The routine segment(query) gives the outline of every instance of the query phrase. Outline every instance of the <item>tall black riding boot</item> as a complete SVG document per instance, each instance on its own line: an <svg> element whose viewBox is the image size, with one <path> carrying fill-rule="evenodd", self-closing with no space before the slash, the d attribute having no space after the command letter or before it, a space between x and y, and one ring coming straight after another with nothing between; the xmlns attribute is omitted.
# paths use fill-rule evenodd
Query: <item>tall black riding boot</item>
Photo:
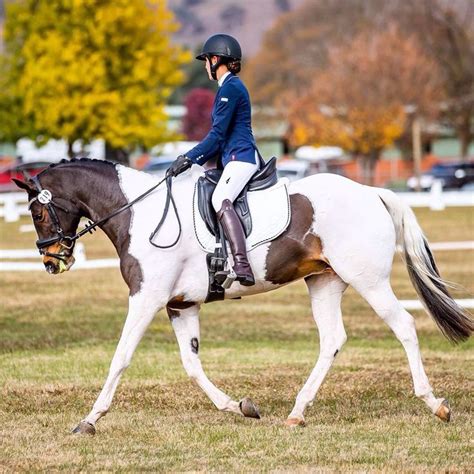
<svg viewBox="0 0 474 474"><path fill-rule="evenodd" d="M247 257L245 233L239 218L230 200L224 200L221 208L217 215L218 220L222 226L224 233L230 244L231 249L234 261L234 271L238 277L235 279L245 286L251 286L255 284L254 276Z"/></svg>

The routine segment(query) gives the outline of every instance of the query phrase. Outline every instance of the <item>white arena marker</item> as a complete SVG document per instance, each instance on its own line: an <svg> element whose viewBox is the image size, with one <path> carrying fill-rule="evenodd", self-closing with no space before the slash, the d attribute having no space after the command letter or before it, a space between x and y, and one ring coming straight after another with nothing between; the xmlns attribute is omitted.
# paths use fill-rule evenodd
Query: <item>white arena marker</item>
<svg viewBox="0 0 474 474"><path fill-rule="evenodd" d="M82 262L76 262L71 268L71 270L89 269L112 268L119 267L119 258L112 258L110 259L103 259L89 260ZM42 262L0 262L0 271L45 271L45 268Z"/></svg>
<svg viewBox="0 0 474 474"><path fill-rule="evenodd" d="M0 250L0 259L6 259L35 258L39 258L41 257L38 251L34 249L10 249L8 250Z"/></svg>
<svg viewBox="0 0 474 474"><path fill-rule="evenodd" d="M401 303L405 309L410 310L419 310L424 309L423 305L422 304L419 300L400 300ZM455 299L456 303L460 306L464 308L474 308L474 299Z"/></svg>
<svg viewBox="0 0 474 474"><path fill-rule="evenodd" d="M442 242L434 243L430 244L430 247L434 250L474 250L474 241L461 241L457 242Z"/></svg>
<svg viewBox="0 0 474 474"><path fill-rule="evenodd" d="M35 229L34 225L30 224L21 224L19 228L20 232L23 233L31 232L35 231Z"/></svg>

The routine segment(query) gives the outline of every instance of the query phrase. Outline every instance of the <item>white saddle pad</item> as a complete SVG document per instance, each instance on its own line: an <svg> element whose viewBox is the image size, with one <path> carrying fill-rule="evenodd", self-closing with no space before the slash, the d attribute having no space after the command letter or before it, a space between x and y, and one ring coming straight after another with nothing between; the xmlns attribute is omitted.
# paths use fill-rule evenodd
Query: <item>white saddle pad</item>
<svg viewBox="0 0 474 474"><path fill-rule="evenodd" d="M264 190L248 192L247 197L249 207L252 218L252 229L251 233L247 239L247 250L250 251L260 245L270 241L278 237L288 227L291 217L290 201L287 188L288 181L287 178L282 178L273 186ZM213 253L216 243L215 238L209 231L199 212L197 194L197 182L194 189L193 205L193 220L196 237L202 249L209 253Z"/></svg>

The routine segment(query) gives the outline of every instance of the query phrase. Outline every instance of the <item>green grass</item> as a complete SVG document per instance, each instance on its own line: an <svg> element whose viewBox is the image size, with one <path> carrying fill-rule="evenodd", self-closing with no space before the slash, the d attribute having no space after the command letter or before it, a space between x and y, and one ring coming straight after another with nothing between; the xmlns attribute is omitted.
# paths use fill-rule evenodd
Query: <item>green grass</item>
<svg viewBox="0 0 474 474"><path fill-rule="evenodd" d="M454 412L452 423L443 425L412 393L411 379L404 351L383 323L353 290L347 290L343 305L344 320L349 338L306 416L308 427L291 431L282 424L317 357L318 341L304 284L298 283L277 291L237 301L204 305L201 318L201 360L210 379L235 399L250 395L260 407L262 420L245 419L217 411L199 388L189 381L181 365L178 348L167 317L162 311L152 324L120 384L110 413L98 423L96 437L74 437L69 432L89 411L105 379L126 312L127 292L117 269L71 272L57 277L41 273L0 273L0 471L143 471L272 471L328 471L470 471L474 465L472 403L474 384L474 342L451 346L424 312L414 312L426 370L437 395L449 398ZM473 240L472 210L452 208L442 212L415 211L430 240ZM463 286L454 296L467 298L474 293L473 252L436 252L437 261L444 277ZM18 233L18 224L0 224L0 248L31 247L35 235ZM397 257L391 281L400 298L415 298L404 267ZM112 247L100 233L86 239L86 250L89 258L114 255Z"/></svg>

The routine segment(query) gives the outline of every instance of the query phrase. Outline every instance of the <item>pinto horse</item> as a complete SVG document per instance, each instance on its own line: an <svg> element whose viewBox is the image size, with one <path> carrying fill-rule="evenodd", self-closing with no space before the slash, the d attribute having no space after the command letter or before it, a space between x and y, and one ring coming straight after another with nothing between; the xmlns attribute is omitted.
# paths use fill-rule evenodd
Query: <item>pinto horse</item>
<svg viewBox="0 0 474 474"><path fill-rule="evenodd" d="M412 282L426 309L446 337L457 343L470 337L474 327L472 319L451 298L440 276L426 239L411 209L390 191L366 186L336 175L317 174L292 183L289 187L291 222L279 237L250 251L249 258L256 280L255 286L247 287L234 283L225 293L225 298L236 298L276 289L299 279L304 279L310 294L313 316L319 330L320 352L316 365L298 395L286 422L290 426L305 425L304 411L312 401L346 338L341 311L341 298L348 285L354 287L392 330L406 351L416 396L422 399L433 413L444 421L449 421L451 410L446 399L435 397L423 367L413 317L405 310L392 291L389 279L396 245L401 246ZM67 238L75 235L81 216L97 221L112 215L99 225L114 245L120 258L121 273L129 288L129 306L126 321L104 385L91 411L75 429L75 433L94 434L97 421L108 412L120 378L144 333L158 311L166 308L178 342L183 365L189 377L197 383L218 409L257 418L258 410L248 397L237 402L210 382L203 369L199 357L199 310L208 293L208 274L205 255L194 235L192 211L193 188L201 168L196 166L173 180L173 194L180 221L180 237L176 245L161 250L149 244L148 238L165 206L167 191L165 187L158 187L146 197L118 213L113 212L125 206L146 190L157 184L156 178L145 173L104 161L81 159L50 166L35 178L15 183L28 193L33 221L41 243L44 265L49 273L59 273L72 267L74 241ZM173 241L178 229L176 217L170 216L161 235Z"/></svg>

